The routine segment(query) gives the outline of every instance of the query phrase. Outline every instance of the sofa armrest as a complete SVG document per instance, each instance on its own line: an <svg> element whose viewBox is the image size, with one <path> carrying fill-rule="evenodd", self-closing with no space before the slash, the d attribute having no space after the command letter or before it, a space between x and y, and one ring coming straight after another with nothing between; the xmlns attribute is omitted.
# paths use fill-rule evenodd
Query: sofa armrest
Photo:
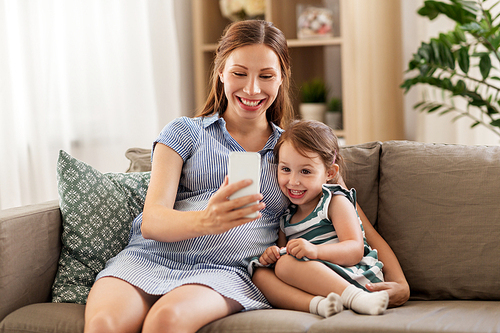
<svg viewBox="0 0 500 333"><path fill-rule="evenodd" d="M56 274L61 248L62 221L58 201L51 201L45 203L4 210L0 211L0 293L1 297L0 308L0 321L11 312L25 305L41 302L50 301L52 283Z"/></svg>

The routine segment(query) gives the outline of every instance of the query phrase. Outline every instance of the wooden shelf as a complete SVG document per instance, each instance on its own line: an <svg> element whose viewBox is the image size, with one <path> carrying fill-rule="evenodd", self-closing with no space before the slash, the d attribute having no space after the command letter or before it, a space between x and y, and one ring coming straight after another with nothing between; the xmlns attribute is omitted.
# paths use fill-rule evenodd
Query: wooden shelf
<svg viewBox="0 0 500 333"><path fill-rule="evenodd" d="M342 43L342 38L336 37L337 38L314 39L287 39L288 47L291 48L309 47L318 46L332 46L336 45L340 46ZM217 45L216 43L210 43L201 45L201 50L204 52L215 52Z"/></svg>
<svg viewBox="0 0 500 333"><path fill-rule="evenodd" d="M303 82L319 77L323 79L330 88L328 98L341 98L343 105L343 129L336 132L348 145L377 140L383 141L403 138L402 107L402 93L399 87L402 81L399 31L397 25L400 19L400 7L399 0L303 0L266 0L266 8L265 19L272 22L287 36L292 65L292 97L294 108L298 112L298 92ZM192 0L193 18L193 40L196 106L201 107L206 100L210 71L218 41L224 29L231 22L222 16L219 7L219 0ZM300 4L329 7L334 14L334 38L297 39L297 7ZM384 24L380 21L380 17L384 17Z"/></svg>

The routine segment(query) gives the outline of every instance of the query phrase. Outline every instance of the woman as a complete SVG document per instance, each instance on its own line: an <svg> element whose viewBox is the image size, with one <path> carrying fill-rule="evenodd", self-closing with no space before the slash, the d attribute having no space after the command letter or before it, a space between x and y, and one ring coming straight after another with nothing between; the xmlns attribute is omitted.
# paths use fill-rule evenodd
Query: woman
<svg viewBox="0 0 500 333"><path fill-rule="evenodd" d="M98 276L88 298L85 317L85 332L194 332L209 322L239 311L270 307L265 298L252 282L246 270L249 258L258 255L275 242L279 216L287 205L276 181L272 150L282 131L279 127L291 118L292 110L289 98L290 62L285 36L270 23L262 21L245 21L232 24L225 31L218 45L212 76L212 87L206 104L198 118L178 118L166 126L154 144L151 179L143 212L132 224L131 238L127 247L107 263L106 267ZM227 161L230 151L246 151L260 152L262 159L262 193L229 201L228 196L249 184L245 181L227 185ZM260 210L258 219L250 219L243 216ZM235 209L259 200L263 202L239 209Z"/></svg>

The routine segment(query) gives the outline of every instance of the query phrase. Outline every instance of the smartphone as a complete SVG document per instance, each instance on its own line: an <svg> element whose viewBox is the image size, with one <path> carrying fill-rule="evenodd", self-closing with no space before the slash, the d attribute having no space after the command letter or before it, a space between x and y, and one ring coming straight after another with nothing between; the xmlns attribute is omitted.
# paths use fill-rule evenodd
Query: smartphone
<svg viewBox="0 0 500 333"><path fill-rule="evenodd" d="M261 160L261 154L254 152L231 152L229 156L228 171L229 184L246 179L252 179L252 184L244 188L239 190L229 197L229 199L234 199L253 194L260 193L260 182ZM258 217L258 212L245 216L249 218L254 218ZM254 204L252 203L241 208Z"/></svg>

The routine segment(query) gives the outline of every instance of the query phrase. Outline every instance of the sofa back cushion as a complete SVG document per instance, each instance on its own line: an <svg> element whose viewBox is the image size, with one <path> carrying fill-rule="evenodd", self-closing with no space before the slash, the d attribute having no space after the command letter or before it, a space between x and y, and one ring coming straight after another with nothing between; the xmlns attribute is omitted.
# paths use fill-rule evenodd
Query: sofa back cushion
<svg viewBox="0 0 500 333"><path fill-rule="evenodd" d="M470 146L419 143L402 141L383 143L380 164L380 176L378 230L393 249L400 262L410 286L413 299L500 299L500 206L499 202L500 188L500 147Z"/></svg>
<svg viewBox="0 0 500 333"><path fill-rule="evenodd" d="M376 226L377 220L378 198L379 176L379 162L381 147L380 141L350 146L345 146L341 148L341 154L346 162L347 172L347 176L345 181L348 188L355 188L358 202L371 223Z"/></svg>

